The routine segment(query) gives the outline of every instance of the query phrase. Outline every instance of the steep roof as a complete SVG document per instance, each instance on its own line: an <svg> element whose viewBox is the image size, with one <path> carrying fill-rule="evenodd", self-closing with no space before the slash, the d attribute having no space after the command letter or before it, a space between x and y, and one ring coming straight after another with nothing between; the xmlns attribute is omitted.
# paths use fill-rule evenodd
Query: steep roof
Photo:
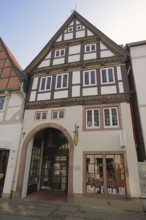
<svg viewBox="0 0 146 220"><path fill-rule="evenodd" d="M116 51L124 57L127 57L128 52L123 48L114 42L104 34L88 21L83 17L76 11L74 11L71 15L61 27L51 39L41 51L34 59L26 68L24 71L28 73L32 71L39 63L48 53L50 49L52 44L59 38L62 33L69 25L74 19L76 19L82 23L84 25L91 31L100 39L102 39L102 43L103 42L108 46L109 44L110 48L111 48Z"/></svg>
<svg viewBox="0 0 146 220"><path fill-rule="evenodd" d="M20 89L22 80L22 68L12 53L9 49L4 42L0 36L0 91L7 90L15 90Z"/></svg>

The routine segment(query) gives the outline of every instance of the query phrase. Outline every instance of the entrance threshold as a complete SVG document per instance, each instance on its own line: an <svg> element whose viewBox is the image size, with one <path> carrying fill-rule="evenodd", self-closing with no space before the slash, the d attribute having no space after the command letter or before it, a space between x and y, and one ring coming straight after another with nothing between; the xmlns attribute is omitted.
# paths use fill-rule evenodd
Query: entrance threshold
<svg viewBox="0 0 146 220"><path fill-rule="evenodd" d="M40 202L40 201L44 202L42 201L48 202L46 201L51 202L57 202L66 203L67 201L67 193L65 192L45 191L40 190L40 191L35 192L26 196L24 199L28 201L36 201Z"/></svg>

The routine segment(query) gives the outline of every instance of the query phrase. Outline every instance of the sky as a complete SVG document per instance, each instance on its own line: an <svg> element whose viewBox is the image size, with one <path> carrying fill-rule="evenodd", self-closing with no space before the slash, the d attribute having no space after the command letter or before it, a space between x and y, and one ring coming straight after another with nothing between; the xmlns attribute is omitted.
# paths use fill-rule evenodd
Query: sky
<svg viewBox="0 0 146 220"><path fill-rule="evenodd" d="M0 0L0 36L6 44L22 67L24 70L44 47L69 17L74 9L75 10L117 44L124 45L128 43L146 40L146 0Z"/></svg>

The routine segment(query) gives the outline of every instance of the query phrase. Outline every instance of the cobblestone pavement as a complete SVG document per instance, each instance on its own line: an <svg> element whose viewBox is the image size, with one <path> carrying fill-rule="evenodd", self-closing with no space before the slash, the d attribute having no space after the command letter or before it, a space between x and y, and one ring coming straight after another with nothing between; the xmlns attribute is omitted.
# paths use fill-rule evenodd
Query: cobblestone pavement
<svg viewBox="0 0 146 220"><path fill-rule="evenodd" d="M35 202L20 200L8 200L0 199L0 220L54 220L124 220L130 220L128 219L137 220L146 220L146 213L144 212L138 212L122 211L118 209L113 209L110 207L105 209L104 207L97 208L93 208L79 205L64 203L42 202Z"/></svg>

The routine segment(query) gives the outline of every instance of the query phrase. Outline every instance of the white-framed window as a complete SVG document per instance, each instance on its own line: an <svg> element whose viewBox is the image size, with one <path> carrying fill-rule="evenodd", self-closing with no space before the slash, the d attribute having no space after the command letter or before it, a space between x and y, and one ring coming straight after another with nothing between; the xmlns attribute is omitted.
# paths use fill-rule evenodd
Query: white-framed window
<svg viewBox="0 0 146 220"><path fill-rule="evenodd" d="M39 112L41 111L35 113L35 120L45 120L47 117L47 112L45 111Z"/></svg>
<svg viewBox="0 0 146 220"><path fill-rule="evenodd" d="M81 25L77 25L76 28L77 32L78 31L82 30L82 26Z"/></svg>
<svg viewBox="0 0 146 220"><path fill-rule="evenodd" d="M61 57L65 56L65 49L61 49L59 50L55 50L55 57Z"/></svg>
<svg viewBox="0 0 146 220"><path fill-rule="evenodd" d="M40 91L47 91L51 90L52 76L49 76L45 77L41 77L40 84L39 92Z"/></svg>
<svg viewBox="0 0 146 220"><path fill-rule="evenodd" d="M112 127L119 127L119 123L118 108L116 107L112 107L110 108L103 108L104 125L105 128Z"/></svg>
<svg viewBox="0 0 146 220"><path fill-rule="evenodd" d="M85 45L85 53L92 52L96 51L96 44L88 44L90 45Z"/></svg>
<svg viewBox="0 0 146 220"><path fill-rule="evenodd" d="M112 67L108 68L105 68L100 70L101 74L101 83L104 84L108 84L116 82L115 81L114 72L114 68Z"/></svg>
<svg viewBox="0 0 146 220"><path fill-rule="evenodd" d="M53 110L52 113L52 119L60 119L64 118L64 110Z"/></svg>
<svg viewBox="0 0 146 220"><path fill-rule="evenodd" d="M96 83L96 70L86 70L88 71L84 71L83 74L83 85L85 86L89 86L97 84Z"/></svg>
<svg viewBox="0 0 146 220"><path fill-rule="evenodd" d="M73 32L73 27L68 27L68 32Z"/></svg>
<svg viewBox="0 0 146 220"><path fill-rule="evenodd" d="M100 126L100 110L97 108L93 109L86 109L86 127L89 128L99 128Z"/></svg>
<svg viewBox="0 0 146 220"><path fill-rule="evenodd" d="M4 108L5 98L5 96L0 96L0 110L1 112Z"/></svg>
<svg viewBox="0 0 146 220"><path fill-rule="evenodd" d="M56 89L63 89L68 87L68 73L64 73L62 74L58 74L56 77Z"/></svg>

